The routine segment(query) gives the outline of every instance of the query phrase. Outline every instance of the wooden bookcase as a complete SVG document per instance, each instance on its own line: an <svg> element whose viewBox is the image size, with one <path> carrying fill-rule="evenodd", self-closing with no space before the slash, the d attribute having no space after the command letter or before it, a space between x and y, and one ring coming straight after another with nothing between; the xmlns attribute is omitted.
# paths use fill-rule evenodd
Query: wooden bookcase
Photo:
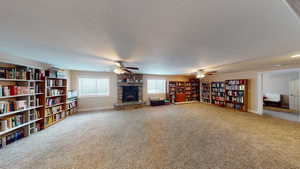
<svg viewBox="0 0 300 169"><path fill-rule="evenodd" d="M67 107L67 80L63 78L50 77L46 77L45 80L46 85L45 86L46 95L45 102L45 109L44 124L44 128L46 128L64 119L65 119L66 115Z"/></svg>
<svg viewBox="0 0 300 169"><path fill-rule="evenodd" d="M188 81L169 81L168 86L168 90L167 99L168 97L171 103L180 102L186 102L195 101L199 101L199 80L197 79L191 79Z"/></svg>
<svg viewBox="0 0 300 169"><path fill-rule="evenodd" d="M248 102L248 80L246 79L237 79L235 80L226 80L225 83L225 92L226 100L225 102L227 107L247 112Z"/></svg>
<svg viewBox="0 0 300 169"><path fill-rule="evenodd" d="M59 73L52 73L56 71L48 73L42 69L26 66L4 63L0 63L0 149L12 143L25 137L29 136L58 122L66 118L67 116L77 112L77 97L74 97L67 102L67 79L57 77L53 77L53 74L59 75Z"/></svg>
<svg viewBox="0 0 300 169"><path fill-rule="evenodd" d="M67 116L71 115L77 112L78 110L78 98L76 97L71 97L73 98L68 98L67 100L66 115Z"/></svg>
<svg viewBox="0 0 300 169"><path fill-rule="evenodd" d="M201 102L206 103L211 103L211 84L208 82L201 82L200 88L201 92Z"/></svg>
<svg viewBox="0 0 300 169"><path fill-rule="evenodd" d="M211 103L217 105L221 106L225 106L225 82L212 82L211 85Z"/></svg>
<svg viewBox="0 0 300 169"><path fill-rule="evenodd" d="M43 121L44 108L44 104L43 100L45 96L44 85L44 72L40 69L26 66L3 63L0 63L0 131L0 148L5 147L5 146L25 137L29 136L42 129Z"/></svg>

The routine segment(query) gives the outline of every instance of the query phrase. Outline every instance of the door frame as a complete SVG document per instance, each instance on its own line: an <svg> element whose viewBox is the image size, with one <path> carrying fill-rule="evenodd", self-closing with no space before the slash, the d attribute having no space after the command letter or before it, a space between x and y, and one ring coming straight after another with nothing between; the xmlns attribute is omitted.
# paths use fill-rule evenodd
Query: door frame
<svg viewBox="0 0 300 169"><path fill-rule="evenodd" d="M263 78L264 74L274 72L292 71L298 71L299 73L299 79L300 77L300 69L298 68L293 68L289 69L282 69L274 70L259 72L257 74L257 99L256 106L257 104L257 109L256 113L260 115L263 115ZM300 118L299 116L299 120L300 122Z"/></svg>

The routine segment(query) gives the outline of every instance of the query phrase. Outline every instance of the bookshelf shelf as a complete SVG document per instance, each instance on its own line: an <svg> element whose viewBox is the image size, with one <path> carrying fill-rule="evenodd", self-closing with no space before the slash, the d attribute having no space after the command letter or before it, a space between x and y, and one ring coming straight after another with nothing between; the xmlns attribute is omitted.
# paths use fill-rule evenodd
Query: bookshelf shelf
<svg viewBox="0 0 300 169"><path fill-rule="evenodd" d="M52 105L50 106L46 106L46 108L50 108L62 105L67 104L65 103L60 103L58 104Z"/></svg>
<svg viewBox="0 0 300 169"><path fill-rule="evenodd" d="M0 78L0 81L7 81L20 82L43 82L43 80L33 80L19 79L8 79Z"/></svg>
<svg viewBox="0 0 300 169"><path fill-rule="evenodd" d="M21 128L31 124L39 121L43 119L42 118L38 118L40 119L33 120L20 125L13 128L11 128L7 130L0 132L0 136L4 135L13 131Z"/></svg>
<svg viewBox="0 0 300 169"><path fill-rule="evenodd" d="M25 94L19 95L5 96L1 96L0 99L6 99L11 98L22 97L31 96L38 95L42 95L45 93L36 93L34 94Z"/></svg>
<svg viewBox="0 0 300 169"><path fill-rule="evenodd" d="M27 111L40 108L44 106L42 105L40 106L30 107L30 108L19 110L7 113L1 114L0 113L0 118L3 117L9 116L12 115L26 111Z"/></svg>
<svg viewBox="0 0 300 169"><path fill-rule="evenodd" d="M52 96L48 96L45 98L49 98L60 97L65 97L66 95L65 94L63 95Z"/></svg>
<svg viewBox="0 0 300 169"><path fill-rule="evenodd" d="M47 86L47 88L66 88L68 86Z"/></svg>

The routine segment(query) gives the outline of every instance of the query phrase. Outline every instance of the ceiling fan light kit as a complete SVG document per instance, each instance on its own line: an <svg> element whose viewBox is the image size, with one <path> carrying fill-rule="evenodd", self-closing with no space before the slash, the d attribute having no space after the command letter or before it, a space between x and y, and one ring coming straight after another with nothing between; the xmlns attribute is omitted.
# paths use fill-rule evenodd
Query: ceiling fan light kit
<svg viewBox="0 0 300 169"><path fill-rule="evenodd" d="M119 74L132 73L131 69L132 70L139 70L139 68L137 67L128 67L124 66L123 61L117 61L115 62L116 68L112 71L115 73L119 75Z"/></svg>

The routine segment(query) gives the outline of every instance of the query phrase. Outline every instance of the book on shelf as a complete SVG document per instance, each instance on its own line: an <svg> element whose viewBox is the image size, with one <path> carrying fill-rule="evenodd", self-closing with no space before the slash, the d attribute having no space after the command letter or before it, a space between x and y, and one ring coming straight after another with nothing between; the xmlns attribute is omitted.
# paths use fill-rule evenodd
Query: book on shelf
<svg viewBox="0 0 300 169"><path fill-rule="evenodd" d="M48 98L46 99L47 105L47 106L51 106L59 104L63 103L62 102L62 98L60 97L56 98Z"/></svg>
<svg viewBox="0 0 300 169"><path fill-rule="evenodd" d="M58 105L60 106L55 106L47 109L45 110L45 114L46 116L50 116L50 115L58 113L62 111L62 105Z"/></svg>
<svg viewBox="0 0 300 169"><path fill-rule="evenodd" d="M15 111L24 109L28 108L28 105L26 100L18 100L16 101L0 101L0 114L3 114Z"/></svg>
<svg viewBox="0 0 300 169"><path fill-rule="evenodd" d="M60 87L65 85L64 82L64 80L62 79L48 79L47 82L46 81L48 87L56 87L56 86Z"/></svg>
<svg viewBox="0 0 300 169"><path fill-rule="evenodd" d="M32 109L29 113L29 119L30 121L41 118L41 115L39 111L35 109L33 111Z"/></svg>
<svg viewBox="0 0 300 169"><path fill-rule="evenodd" d="M25 136L23 128L22 130L19 130L12 133L6 136L6 143L7 145L12 143L18 140L23 138Z"/></svg>
<svg viewBox="0 0 300 169"><path fill-rule="evenodd" d="M30 90L29 87L23 86L19 86L11 85L9 86L0 86L0 97L3 96L1 97L6 96L12 96L19 95L30 94Z"/></svg>
<svg viewBox="0 0 300 169"><path fill-rule="evenodd" d="M9 117L5 119L0 120L1 127L0 130L3 131L16 127L23 124L24 122L25 124L25 115L14 115L16 116Z"/></svg>
<svg viewBox="0 0 300 169"><path fill-rule="evenodd" d="M51 96L49 97L54 96L60 96L64 94L64 90L60 89L47 89L47 96Z"/></svg>

